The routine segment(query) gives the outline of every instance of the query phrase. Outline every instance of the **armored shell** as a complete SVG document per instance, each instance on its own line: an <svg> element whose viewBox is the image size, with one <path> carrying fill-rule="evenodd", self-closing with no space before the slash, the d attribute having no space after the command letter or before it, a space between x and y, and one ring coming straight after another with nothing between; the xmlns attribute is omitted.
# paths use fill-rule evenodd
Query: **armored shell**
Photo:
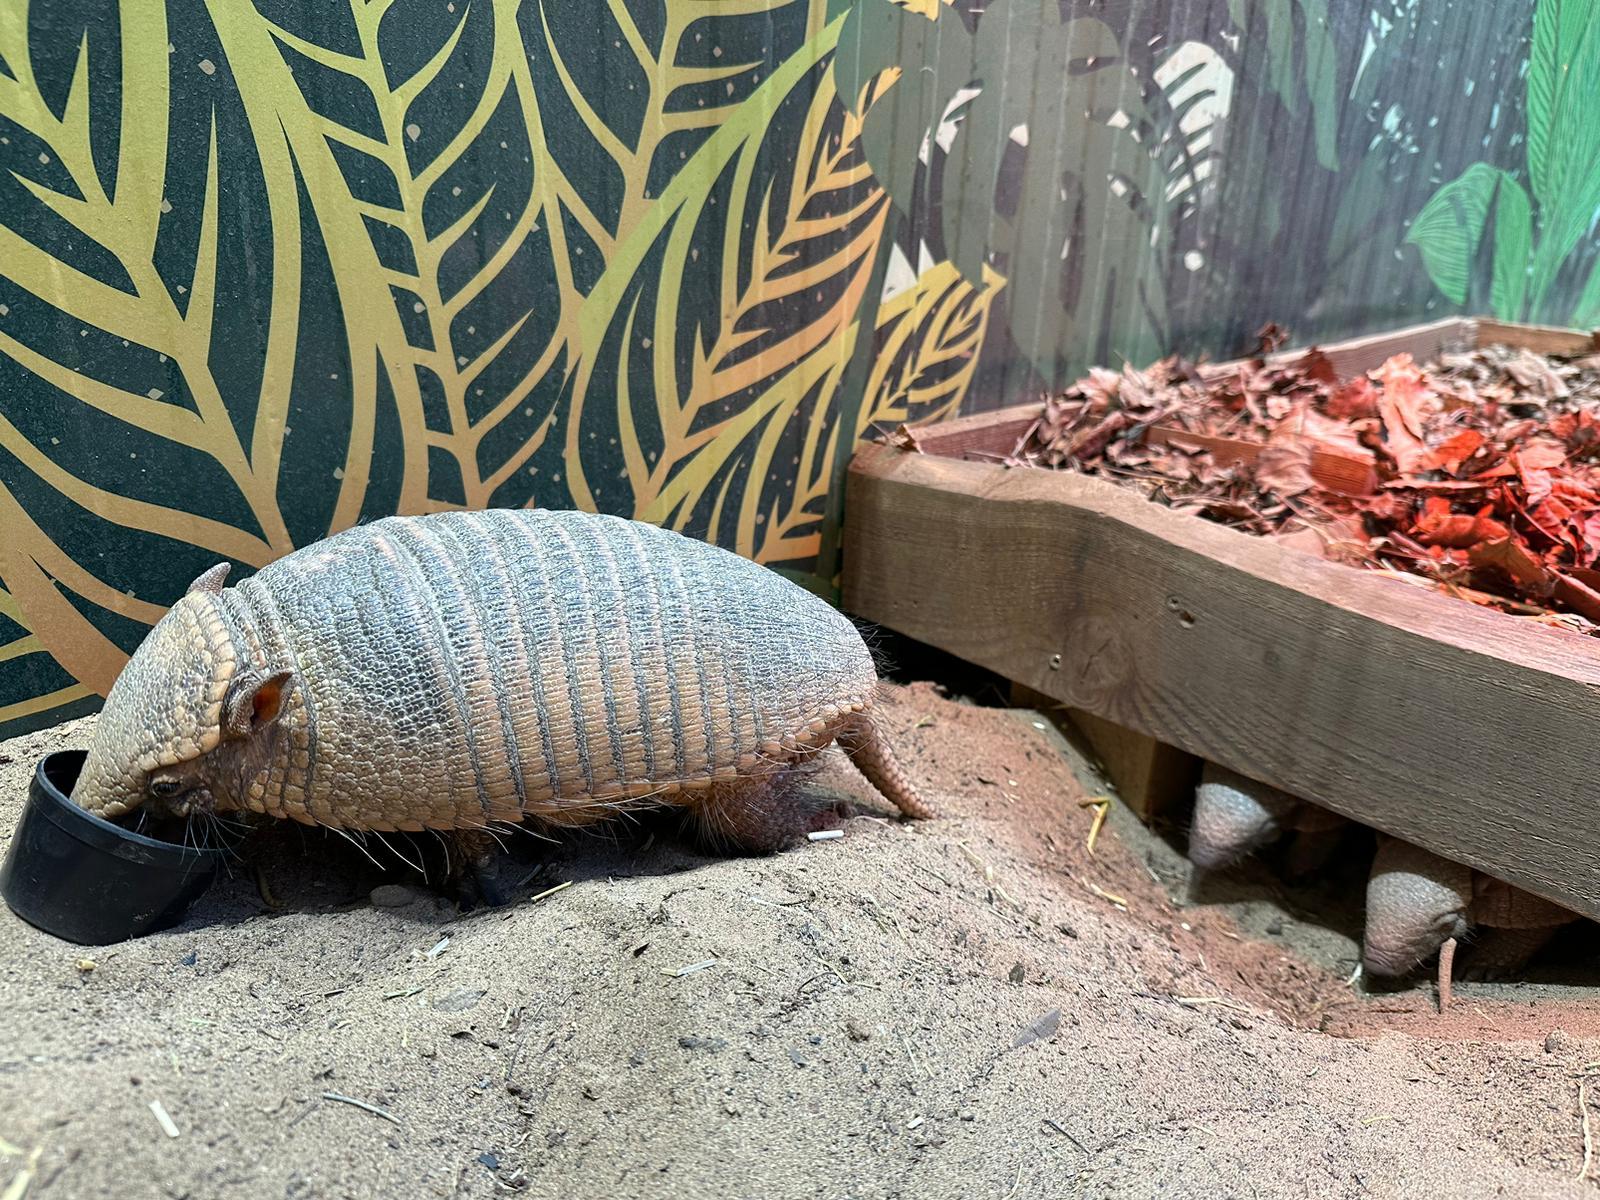
<svg viewBox="0 0 1600 1200"><path fill-rule="evenodd" d="M825 602L770 570L722 549L644 523L577 512L493 510L386 519L347 530L276 561L234 587L196 585L160 622L115 682L74 798L113 817L139 804L164 774L189 772L182 782L208 790L215 805L356 829L470 828L527 817L578 825L626 807L775 771L851 728L873 699L878 680L870 654L852 623Z"/></svg>

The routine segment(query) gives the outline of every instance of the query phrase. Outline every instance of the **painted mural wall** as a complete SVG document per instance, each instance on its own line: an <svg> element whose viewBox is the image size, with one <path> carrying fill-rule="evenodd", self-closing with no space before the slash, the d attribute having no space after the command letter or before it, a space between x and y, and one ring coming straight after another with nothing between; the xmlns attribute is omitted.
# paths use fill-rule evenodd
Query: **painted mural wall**
<svg viewBox="0 0 1600 1200"><path fill-rule="evenodd" d="M358 520L466 506L572 506L636 516L718 542L830 594L839 564L839 482L852 449L875 430L1028 399L1095 364L1242 351L1267 320L1287 326L1302 344L1466 310L1580 326L1600 322L1599 0L491 0L3 0L0 15L0 737L91 710L148 627L196 574L225 559L241 574Z"/></svg>

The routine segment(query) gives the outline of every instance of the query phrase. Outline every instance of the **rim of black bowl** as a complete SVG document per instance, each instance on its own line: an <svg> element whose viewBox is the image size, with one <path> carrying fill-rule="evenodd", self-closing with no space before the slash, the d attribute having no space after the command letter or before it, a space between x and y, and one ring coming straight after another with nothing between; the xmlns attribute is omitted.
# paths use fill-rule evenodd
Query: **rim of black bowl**
<svg viewBox="0 0 1600 1200"><path fill-rule="evenodd" d="M35 771L35 794L49 803L44 813L68 831L106 851L135 846L158 855L180 860L222 859L228 851L221 848L198 848L151 837L125 828L95 814L73 802L69 793L88 753L84 749L54 751L40 760Z"/></svg>

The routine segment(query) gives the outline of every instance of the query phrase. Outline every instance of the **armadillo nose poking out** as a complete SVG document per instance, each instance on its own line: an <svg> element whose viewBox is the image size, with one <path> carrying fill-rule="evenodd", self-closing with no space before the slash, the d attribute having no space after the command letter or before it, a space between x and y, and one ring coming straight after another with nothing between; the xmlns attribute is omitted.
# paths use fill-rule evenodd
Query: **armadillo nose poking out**
<svg viewBox="0 0 1600 1200"><path fill-rule="evenodd" d="M1464 937L1470 929L1468 914L1472 899L1472 870L1400 840L1382 836L1368 881L1363 952L1364 968L1373 975L1400 977L1436 952L1447 939Z"/></svg>
<svg viewBox="0 0 1600 1200"><path fill-rule="evenodd" d="M479 830L503 821L582 826L637 807L671 804L686 809L710 838L754 849L777 849L816 818L792 788L797 768L837 740L875 787L908 816L931 816L883 738L872 707L879 681L866 645L848 618L790 581L735 554L645 523L575 512L492 510L382 519L302 548L227 589L221 567L202 577L149 634L108 695L73 799L110 818L148 804L172 813L238 809L353 830Z"/></svg>
<svg viewBox="0 0 1600 1200"><path fill-rule="evenodd" d="M1192 863L1203 870L1220 870L1237 862L1282 834L1286 819L1299 801L1283 792L1209 762L1204 765L1196 794L1187 853Z"/></svg>

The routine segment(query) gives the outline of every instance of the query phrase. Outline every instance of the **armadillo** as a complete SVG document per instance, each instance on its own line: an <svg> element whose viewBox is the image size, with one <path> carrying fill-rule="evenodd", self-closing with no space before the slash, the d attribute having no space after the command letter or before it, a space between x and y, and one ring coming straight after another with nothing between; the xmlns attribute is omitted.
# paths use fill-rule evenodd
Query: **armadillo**
<svg viewBox="0 0 1600 1200"><path fill-rule="evenodd" d="M1349 823L1344 817L1210 762L1204 765L1195 798L1187 855L1200 870L1218 870L1234 864L1290 831L1294 836L1285 858L1285 870L1292 878L1309 874L1326 863Z"/></svg>
<svg viewBox="0 0 1600 1200"><path fill-rule="evenodd" d="M1519 969L1564 925L1578 919L1576 914L1549 901L1386 834L1381 836L1369 877L1363 955L1366 971L1377 976L1402 976L1447 945L1479 928L1484 930L1473 943L1470 964L1475 974L1497 974ZM1441 994L1447 993L1451 965L1448 956L1440 962Z"/></svg>
<svg viewBox="0 0 1600 1200"><path fill-rule="evenodd" d="M586 825L643 806L681 806L707 837L733 847L768 852L793 842L818 815L793 785L798 767L837 740L871 784L908 817L932 817L881 735L873 706L880 681L864 639L847 617L797 584L732 552L642 522L580 512L491 510L389 518L354 527L292 552L229 588L225 563L203 574L149 632L109 691L72 797L80 806L114 820L140 808L168 818L239 810L354 831L482 830L504 822L559 827Z"/></svg>

